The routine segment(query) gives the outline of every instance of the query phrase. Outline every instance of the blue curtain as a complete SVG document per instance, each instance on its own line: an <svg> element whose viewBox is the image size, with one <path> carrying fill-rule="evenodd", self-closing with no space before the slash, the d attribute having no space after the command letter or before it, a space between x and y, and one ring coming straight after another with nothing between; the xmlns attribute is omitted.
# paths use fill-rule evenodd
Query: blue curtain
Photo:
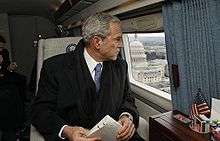
<svg viewBox="0 0 220 141"><path fill-rule="evenodd" d="M218 0L166 0L163 8L164 26L167 49L168 60L170 71L170 77L173 74L172 69L172 64L177 64L179 73L180 87L174 88L173 80L171 77L171 91L173 104L173 108L181 111L188 114L194 97L198 90L199 87L209 103L210 105L210 98L215 97L220 98L220 15L220 1Z"/></svg>

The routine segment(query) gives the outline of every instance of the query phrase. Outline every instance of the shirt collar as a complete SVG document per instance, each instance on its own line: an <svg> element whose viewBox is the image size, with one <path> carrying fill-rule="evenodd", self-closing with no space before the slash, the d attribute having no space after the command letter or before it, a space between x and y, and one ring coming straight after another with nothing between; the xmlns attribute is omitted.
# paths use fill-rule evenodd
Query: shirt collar
<svg viewBox="0 0 220 141"><path fill-rule="evenodd" d="M103 62L98 62L93 59L88 53L85 47L84 49L84 57L90 72L92 74L93 71L97 64L99 63L103 64Z"/></svg>

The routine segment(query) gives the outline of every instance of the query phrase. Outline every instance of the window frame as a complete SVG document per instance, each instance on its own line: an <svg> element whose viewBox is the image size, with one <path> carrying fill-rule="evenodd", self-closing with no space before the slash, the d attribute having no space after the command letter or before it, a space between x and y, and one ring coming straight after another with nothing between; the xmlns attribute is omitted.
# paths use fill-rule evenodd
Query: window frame
<svg viewBox="0 0 220 141"><path fill-rule="evenodd" d="M172 110L171 94L167 93L150 86L140 82L134 79L132 74L131 61L130 51L130 47L128 39L128 35L126 35L130 33L123 33L122 38L123 38L124 50L124 56L127 62L128 66L128 75L131 88L131 89L137 96L144 100L141 101L145 101L146 100L158 105L163 109L166 111Z"/></svg>

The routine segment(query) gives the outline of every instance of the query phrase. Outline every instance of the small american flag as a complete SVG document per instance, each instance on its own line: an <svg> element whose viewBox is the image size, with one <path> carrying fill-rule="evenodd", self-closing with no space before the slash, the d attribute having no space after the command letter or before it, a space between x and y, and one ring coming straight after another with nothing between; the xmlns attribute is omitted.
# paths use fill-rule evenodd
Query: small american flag
<svg viewBox="0 0 220 141"><path fill-rule="evenodd" d="M192 104L191 111L189 116L192 120L193 116L194 115L199 116L197 115L202 114L209 118L211 114L210 108L206 100L204 95L201 93L201 89L198 89L198 91L195 97L194 96L194 100Z"/></svg>

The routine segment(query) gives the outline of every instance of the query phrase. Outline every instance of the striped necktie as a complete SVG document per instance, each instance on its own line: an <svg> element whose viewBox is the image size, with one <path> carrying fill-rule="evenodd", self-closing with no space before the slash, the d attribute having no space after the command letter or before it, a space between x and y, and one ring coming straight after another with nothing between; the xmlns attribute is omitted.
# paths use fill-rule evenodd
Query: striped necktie
<svg viewBox="0 0 220 141"><path fill-rule="evenodd" d="M100 63L98 63L95 68L94 71L95 69L95 74L94 79L96 87L96 91L98 94L100 87L100 80L102 69L102 64Z"/></svg>

